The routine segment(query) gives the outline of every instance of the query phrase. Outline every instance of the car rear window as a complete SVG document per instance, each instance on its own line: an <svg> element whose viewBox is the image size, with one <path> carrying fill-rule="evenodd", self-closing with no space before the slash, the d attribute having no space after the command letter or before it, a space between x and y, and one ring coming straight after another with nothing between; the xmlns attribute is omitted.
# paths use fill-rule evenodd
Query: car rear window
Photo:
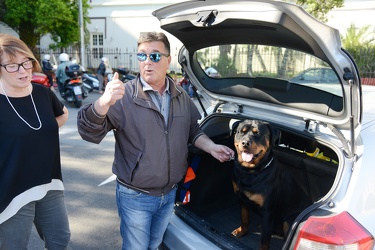
<svg viewBox="0 0 375 250"><path fill-rule="evenodd" d="M225 45L214 46L201 49L195 52L195 57L198 61L200 67L204 74L211 79L218 78L223 79L232 78L270 78L276 80L280 80L280 84L285 84L285 80L292 84L302 85L306 87L317 89L342 97L343 95L340 80L335 72L327 63L315 56L303 52L281 47L269 46L250 44L229 44ZM237 82L232 81L234 85Z"/></svg>

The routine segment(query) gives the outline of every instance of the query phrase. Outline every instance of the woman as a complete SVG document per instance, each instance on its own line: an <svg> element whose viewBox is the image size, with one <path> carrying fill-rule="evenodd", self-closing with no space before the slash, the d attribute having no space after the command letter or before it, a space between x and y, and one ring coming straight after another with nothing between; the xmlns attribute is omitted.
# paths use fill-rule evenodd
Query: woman
<svg viewBox="0 0 375 250"><path fill-rule="evenodd" d="M108 82L112 80L113 74L113 70L109 62L108 58L106 58L104 57L103 59L105 67L104 85L104 88Z"/></svg>
<svg viewBox="0 0 375 250"><path fill-rule="evenodd" d="M70 231L64 199L62 176L61 171L58 129L68 120L68 111L49 88L35 84L31 84L32 71L41 71L40 65L26 44L17 38L6 34L0 34L0 105L1 109L0 126L0 249L4 250L11 249L27 249L33 222L47 249L66 249L70 238Z"/></svg>

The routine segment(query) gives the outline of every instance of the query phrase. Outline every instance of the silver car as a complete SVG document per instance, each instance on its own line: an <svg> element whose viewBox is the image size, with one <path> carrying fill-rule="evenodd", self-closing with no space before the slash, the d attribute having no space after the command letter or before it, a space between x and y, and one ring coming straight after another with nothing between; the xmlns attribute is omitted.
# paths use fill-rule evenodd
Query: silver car
<svg viewBox="0 0 375 250"><path fill-rule="evenodd" d="M356 64L348 53L342 49L339 32L315 19L298 6L280 1L252 0L207 0L178 3L156 10L153 14L159 19L161 28L175 36L184 44L178 56L179 62L200 94L196 97L212 100L212 104L200 122L202 129L216 142L233 147L232 124L238 120L255 119L267 122L281 131L281 136L275 148L280 166L292 176L311 200L311 205L298 215L285 237L272 237L270 249L373 249L375 229L375 155L373 151L375 136L374 106L362 105L364 95L368 101L375 100L375 91L362 92L361 82ZM180 182L174 213L164 238L163 246L167 249L258 249L260 240L259 232L259 215L250 213L250 233L240 238L232 236L231 232L240 225L240 207L231 183L233 160L222 164L191 146L189 158L189 175L193 179ZM335 79L329 83L302 84L291 81L294 76L310 68L330 68ZM217 73L214 78L205 72L212 67Z"/></svg>

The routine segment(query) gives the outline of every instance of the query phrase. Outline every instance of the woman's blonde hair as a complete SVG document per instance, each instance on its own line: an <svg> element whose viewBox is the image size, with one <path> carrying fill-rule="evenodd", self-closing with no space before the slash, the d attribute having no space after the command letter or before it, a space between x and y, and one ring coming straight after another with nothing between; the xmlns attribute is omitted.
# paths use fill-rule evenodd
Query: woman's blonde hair
<svg viewBox="0 0 375 250"><path fill-rule="evenodd" d="M6 34L0 34L0 58L1 58L6 54L10 59L14 59L16 57L17 53L23 55L28 58L34 60L34 63L33 72L38 71L36 72L41 72L42 70L40 65L38 61L35 57L34 55L27 45L21 40L14 36Z"/></svg>

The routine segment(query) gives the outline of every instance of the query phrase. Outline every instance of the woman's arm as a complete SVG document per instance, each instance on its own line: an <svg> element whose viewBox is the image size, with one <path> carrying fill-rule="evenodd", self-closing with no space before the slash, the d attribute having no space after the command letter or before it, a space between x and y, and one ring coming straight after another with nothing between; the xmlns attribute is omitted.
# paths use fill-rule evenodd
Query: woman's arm
<svg viewBox="0 0 375 250"><path fill-rule="evenodd" d="M68 114L68 109L64 106L63 108L64 114L60 115L61 116L56 117L56 120L58 124L59 128L65 124L68 119L69 113Z"/></svg>

